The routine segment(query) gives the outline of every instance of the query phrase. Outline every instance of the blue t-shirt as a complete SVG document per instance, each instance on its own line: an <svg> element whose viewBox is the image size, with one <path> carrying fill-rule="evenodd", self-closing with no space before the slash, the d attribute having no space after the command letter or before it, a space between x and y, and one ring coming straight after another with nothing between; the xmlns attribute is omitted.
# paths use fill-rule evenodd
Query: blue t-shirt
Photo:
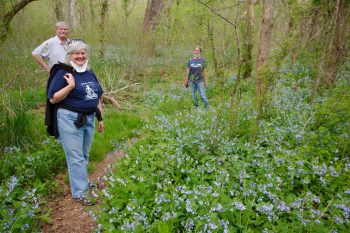
<svg viewBox="0 0 350 233"><path fill-rule="evenodd" d="M103 91L96 77L96 76L92 70L90 70L80 73L74 72L73 75L75 82L75 87L65 99L60 102L75 108L83 110L88 110L94 108L99 104L99 100L103 93ZM55 93L63 88L68 85L67 81L62 77L67 73L64 69L59 69L56 73L53 78L48 89L48 98L51 99Z"/></svg>
<svg viewBox="0 0 350 233"><path fill-rule="evenodd" d="M189 80L191 81L198 80L198 81L203 79L203 74L202 74L205 67L205 59L200 57L201 58L192 58L188 61L187 68L189 68ZM191 78L193 75L193 79Z"/></svg>

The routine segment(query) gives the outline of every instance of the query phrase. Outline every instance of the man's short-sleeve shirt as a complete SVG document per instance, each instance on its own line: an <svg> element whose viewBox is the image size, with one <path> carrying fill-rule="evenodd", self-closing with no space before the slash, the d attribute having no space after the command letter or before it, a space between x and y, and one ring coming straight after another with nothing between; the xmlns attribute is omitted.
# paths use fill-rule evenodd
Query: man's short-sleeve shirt
<svg viewBox="0 0 350 233"><path fill-rule="evenodd" d="M57 36L56 36L47 40L40 45L35 49L33 50L32 54L40 56L48 59L48 64L50 68L55 64L59 62L58 61L63 63L65 60L66 52L66 48L68 41L68 40L62 44L60 40Z"/></svg>
<svg viewBox="0 0 350 233"><path fill-rule="evenodd" d="M203 71L205 67L205 59L203 58L192 58L188 61L187 68L189 68L189 79L190 81L197 80L199 80L198 81L203 79ZM193 79L191 78L193 75Z"/></svg>

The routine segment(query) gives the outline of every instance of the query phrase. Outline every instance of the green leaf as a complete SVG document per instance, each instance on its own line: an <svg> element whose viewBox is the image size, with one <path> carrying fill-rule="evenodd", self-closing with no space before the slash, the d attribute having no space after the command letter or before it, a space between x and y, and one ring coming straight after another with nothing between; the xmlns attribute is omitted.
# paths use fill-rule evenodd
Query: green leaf
<svg viewBox="0 0 350 233"><path fill-rule="evenodd" d="M161 233L170 233L170 228L169 230L168 222L159 222L158 225L158 232Z"/></svg>

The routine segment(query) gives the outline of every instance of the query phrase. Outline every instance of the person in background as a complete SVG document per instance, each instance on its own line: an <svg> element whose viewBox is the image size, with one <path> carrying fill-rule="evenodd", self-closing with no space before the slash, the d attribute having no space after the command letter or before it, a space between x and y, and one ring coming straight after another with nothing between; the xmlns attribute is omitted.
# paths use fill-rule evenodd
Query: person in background
<svg viewBox="0 0 350 233"><path fill-rule="evenodd" d="M32 55L36 62L40 64L48 73L53 65L59 62L64 62L66 54L67 45L69 41L67 37L68 33L68 25L64 22L60 21L55 24L56 30L56 36L53 37L45 41L35 49L32 51ZM47 63L45 60L43 59L47 59Z"/></svg>
<svg viewBox="0 0 350 233"><path fill-rule="evenodd" d="M55 73L48 87L47 97L51 104L56 105L57 111L57 123L58 133L65 153L69 176L71 191L73 198L84 205L93 205L94 203L89 196L89 187L91 187L88 177L88 167L89 153L93 140L95 125L94 114L98 120L98 132L101 133L104 127L102 116L102 104L101 99L103 91L95 74L89 67L88 54L88 46L83 40L77 39L72 39L67 46L67 53L65 61L66 65L72 66L73 73L69 73L64 69L58 69Z"/></svg>
<svg viewBox="0 0 350 233"><path fill-rule="evenodd" d="M205 109L207 109L208 105L208 100L206 94L206 89L208 86L207 76L205 68L205 59L201 57L201 53L202 51L200 47L196 46L194 50L194 57L189 60L187 66L186 78L184 82L185 87L188 87L189 83L191 88L193 101L195 106L198 107L198 100L197 91L199 92L201 99Z"/></svg>

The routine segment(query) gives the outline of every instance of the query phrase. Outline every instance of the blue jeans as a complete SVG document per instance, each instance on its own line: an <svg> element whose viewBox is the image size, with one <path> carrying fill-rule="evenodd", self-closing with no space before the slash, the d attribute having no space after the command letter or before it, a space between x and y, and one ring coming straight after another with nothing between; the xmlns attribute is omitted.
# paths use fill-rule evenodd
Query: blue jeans
<svg viewBox="0 0 350 233"><path fill-rule="evenodd" d="M201 80L197 82L191 81L190 80L190 84L192 91L192 98L194 103L197 108L198 106L198 97L196 93L197 91L197 89L199 93L203 104L205 109L206 108L208 107L208 100L206 95L206 91L204 86L204 82L205 81Z"/></svg>
<svg viewBox="0 0 350 233"><path fill-rule="evenodd" d="M77 118L78 113L73 112L68 110L59 108L57 114L57 121L59 134L62 145L66 156L66 160L68 169L71 191L73 198L83 197L87 191L89 186L88 171L87 169L89 157L89 152L91 147L94 134L94 126L95 128L94 119L94 114L88 115L86 124L79 128L74 125L74 122Z"/></svg>

